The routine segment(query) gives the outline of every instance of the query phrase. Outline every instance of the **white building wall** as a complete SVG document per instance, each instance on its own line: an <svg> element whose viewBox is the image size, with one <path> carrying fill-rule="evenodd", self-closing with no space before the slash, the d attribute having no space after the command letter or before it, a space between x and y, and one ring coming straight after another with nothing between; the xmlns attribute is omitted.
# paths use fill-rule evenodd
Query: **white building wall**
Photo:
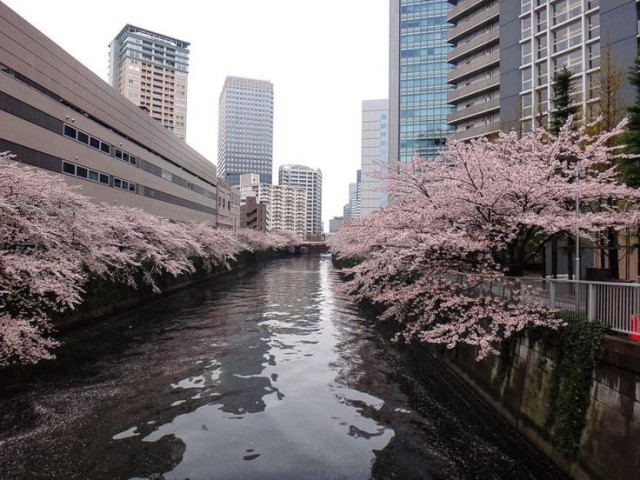
<svg viewBox="0 0 640 480"><path fill-rule="evenodd" d="M386 205L386 197L381 180L375 177L375 174L381 171L380 165L387 165L389 161L388 150L388 99L380 100L363 100L362 106L361 176L361 187L360 214L363 217Z"/></svg>

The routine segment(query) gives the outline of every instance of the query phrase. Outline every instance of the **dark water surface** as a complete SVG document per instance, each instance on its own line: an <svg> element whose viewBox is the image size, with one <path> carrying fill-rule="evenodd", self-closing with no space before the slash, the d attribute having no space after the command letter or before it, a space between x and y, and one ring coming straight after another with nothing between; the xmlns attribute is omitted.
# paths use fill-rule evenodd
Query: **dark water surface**
<svg viewBox="0 0 640 480"><path fill-rule="evenodd" d="M32 370L28 379L4 378L0 386L0 478L111 479L147 478L160 479L415 479L550 479L565 478L433 359L413 356L388 342L336 291L339 281L327 258L304 256L273 262L222 277L68 335L57 360Z"/></svg>

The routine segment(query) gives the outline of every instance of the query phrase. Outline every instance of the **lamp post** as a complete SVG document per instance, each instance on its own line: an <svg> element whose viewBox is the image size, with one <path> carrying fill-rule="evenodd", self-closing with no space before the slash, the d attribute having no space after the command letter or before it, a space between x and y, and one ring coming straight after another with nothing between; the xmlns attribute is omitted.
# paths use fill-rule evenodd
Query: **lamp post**
<svg viewBox="0 0 640 480"><path fill-rule="evenodd" d="M576 192L575 196L576 198L575 204L576 226L576 234L575 262L575 274L574 276L575 280L580 280L580 246L579 227L578 222L580 214L579 207L579 201L580 201L578 188L576 188ZM576 163L576 187L577 187L579 183L580 171L580 162L579 159Z"/></svg>

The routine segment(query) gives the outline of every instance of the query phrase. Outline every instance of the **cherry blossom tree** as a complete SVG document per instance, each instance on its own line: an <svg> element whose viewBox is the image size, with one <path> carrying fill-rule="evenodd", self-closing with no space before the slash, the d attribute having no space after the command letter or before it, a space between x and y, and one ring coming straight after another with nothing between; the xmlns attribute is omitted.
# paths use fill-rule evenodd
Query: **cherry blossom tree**
<svg viewBox="0 0 640 480"><path fill-rule="evenodd" d="M427 162L417 158L406 164L398 164L385 176L391 205L363 219L357 219L344 226L330 241L340 257L360 257L364 260L347 271L350 279L344 286L354 299L371 301L382 310L381 319L394 319L405 324L404 337L453 346L463 343L479 346L479 357L495 352L501 340L530 325L559 326L555 314L533 300L534 292L514 275L521 274L525 264L548 241L557 235L577 232L583 237L592 238L609 228L619 230L638 223L640 192L618 183L614 157L620 156L609 140L622 132L624 123L609 132L589 136L587 128L575 130L569 121L555 137L544 130L522 136L515 133L503 133L493 142L483 139L464 143L453 139L437 160ZM575 199L578 194L582 211L578 217L575 213ZM580 162L581 177L577 179L575 162Z"/></svg>
<svg viewBox="0 0 640 480"><path fill-rule="evenodd" d="M154 216L135 208L93 203L79 193L79 188L67 186L62 176L49 174L41 170L21 165L6 152L0 154L0 367L9 363L32 363L52 357L52 349L59 343L51 337L52 328L51 317L72 309L82 302L83 288L89 279L97 277L136 288L143 284L159 293L159 279L194 274L196 261L208 272L218 265L230 267L237 254L243 250L254 251L285 247L295 240L287 234L269 235L259 232L242 231L237 234L215 229L209 225L177 222Z"/></svg>

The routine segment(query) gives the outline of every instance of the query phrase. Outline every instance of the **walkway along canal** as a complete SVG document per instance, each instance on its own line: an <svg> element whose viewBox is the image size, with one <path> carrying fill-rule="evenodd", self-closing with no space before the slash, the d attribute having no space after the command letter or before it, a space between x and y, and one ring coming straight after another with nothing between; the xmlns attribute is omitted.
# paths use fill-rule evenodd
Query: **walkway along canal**
<svg viewBox="0 0 640 480"><path fill-rule="evenodd" d="M67 335L57 360L43 364L18 377L11 374L0 383L0 478L111 479L142 478L165 479L484 479L561 479L566 477L483 404L474 393L436 361L428 357L417 358L385 340L382 334L336 291L340 281L329 260L313 254L275 261L237 271Z"/></svg>

